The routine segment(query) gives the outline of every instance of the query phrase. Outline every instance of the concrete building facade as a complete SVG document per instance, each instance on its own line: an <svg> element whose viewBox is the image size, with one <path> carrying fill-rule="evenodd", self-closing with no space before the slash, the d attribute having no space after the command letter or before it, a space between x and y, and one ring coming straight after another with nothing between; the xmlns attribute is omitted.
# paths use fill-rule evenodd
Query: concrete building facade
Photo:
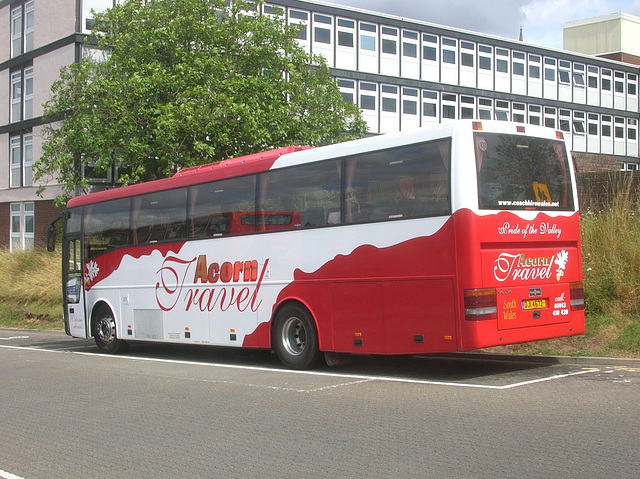
<svg viewBox="0 0 640 479"><path fill-rule="evenodd" d="M569 22L563 25L563 45L564 49L574 52L597 56L622 62L640 65L640 18L635 16L619 12L609 15Z"/></svg>
<svg viewBox="0 0 640 479"><path fill-rule="evenodd" d="M623 169L637 169L639 161L638 125L639 115L638 93L640 68L636 65L594 56L585 52L578 53L554 49L443 26L315 1L297 0L279 0L261 6L265 14L271 14L277 9L283 11L289 23L300 26L298 42L308 51L325 57L345 99L359 105L372 134L381 134L464 118L508 120L560 129L568 135L579 166L581 155L585 158L583 168L619 166ZM92 25L91 10L101 11L114 5L117 0L0 0L0 83L8 94L0 96L0 177L0 245L18 250L44 245L46 226L56 212L52 202L62 189L53 182L47 186L43 198L36 195L32 166L42 151L43 103L49 98L51 85L57 78L60 68L93 53L84 40ZM101 184L117 180L111 177L101 179ZM638 20L624 17L627 23Z"/></svg>

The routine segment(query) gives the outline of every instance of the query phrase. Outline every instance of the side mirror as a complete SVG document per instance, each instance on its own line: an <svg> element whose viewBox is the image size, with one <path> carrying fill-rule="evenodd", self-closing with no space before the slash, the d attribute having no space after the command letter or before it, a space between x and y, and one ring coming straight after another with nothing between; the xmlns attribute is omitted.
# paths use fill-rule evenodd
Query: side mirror
<svg viewBox="0 0 640 479"><path fill-rule="evenodd" d="M55 223L51 223L48 227L47 232L47 251L50 252L54 252L57 240L57 228Z"/></svg>

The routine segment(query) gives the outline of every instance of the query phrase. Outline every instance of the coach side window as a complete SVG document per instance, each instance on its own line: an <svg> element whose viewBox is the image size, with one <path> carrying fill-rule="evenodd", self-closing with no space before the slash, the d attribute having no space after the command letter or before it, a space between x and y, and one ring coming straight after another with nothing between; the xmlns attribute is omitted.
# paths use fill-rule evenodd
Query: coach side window
<svg viewBox="0 0 640 479"><path fill-rule="evenodd" d="M86 260L90 259L117 247L129 245L131 241L131 232L129 220L129 198L124 198L90 205L85 208L84 220L85 224L84 230L86 235Z"/></svg>
<svg viewBox="0 0 640 479"><path fill-rule="evenodd" d="M177 240L186 239L186 188L180 188L169 190L132 197L131 219L132 223L133 244L152 243L168 240Z"/></svg>
<svg viewBox="0 0 640 479"><path fill-rule="evenodd" d="M340 223L340 161L328 161L301 165L280 170L274 170L260 175L260 184L258 210L261 215L259 219L259 231L316 227Z"/></svg>
<svg viewBox="0 0 640 479"><path fill-rule="evenodd" d="M255 208L256 176L247 176L213 182L191 187L189 191L188 224L189 236L195 238L217 237L232 234L252 233L256 231Z"/></svg>
<svg viewBox="0 0 640 479"><path fill-rule="evenodd" d="M426 216L450 215L449 181L450 139L439 141L414 145L365 154L346 160L346 198L345 213L347 222L381 221Z"/></svg>

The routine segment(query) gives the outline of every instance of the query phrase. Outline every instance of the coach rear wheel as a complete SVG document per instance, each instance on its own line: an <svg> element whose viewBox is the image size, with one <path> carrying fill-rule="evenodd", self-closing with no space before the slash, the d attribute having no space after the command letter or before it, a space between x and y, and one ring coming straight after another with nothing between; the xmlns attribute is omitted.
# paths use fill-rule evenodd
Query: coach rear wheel
<svg viewBox="0 0 640 479"><path fill-rule="evenodd" d="M318 336L315 324L307 310L297 305L288 305L277 313L273 330L273 342L274 348L279 358L285 365L294 369L308 369L319 365L322 356L319 350Z"/></svg>
<svg viewBox="0 0 640 479"><path fill-rule="evenodd" d="M116 323L112 313L108 307L103 306L98 308L94 314L94 318L92 322L94 339L96 344L101 351L108 353L116 353L122 351L126 348L126 342L123 341L117 338L116 331Z"/></svg>

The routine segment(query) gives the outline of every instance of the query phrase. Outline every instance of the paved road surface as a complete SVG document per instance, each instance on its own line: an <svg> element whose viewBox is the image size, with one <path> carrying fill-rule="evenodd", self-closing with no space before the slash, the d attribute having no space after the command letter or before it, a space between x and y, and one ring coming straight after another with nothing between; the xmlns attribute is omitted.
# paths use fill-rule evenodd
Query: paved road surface
<svg viewBox="0 0 640 479"><path fill-rule="evenodd" d="M330 477L511 478L613 478L638 477L640 466L640 363L577 362L573 364L458 358L398 358L358 357L352 365L301 373L284 370L269 352L197 347L136 345L124 356L101 356L90 341L74 340L59 332L0 330L0 478L148 478L209 477L232 478Z"/></svg>

